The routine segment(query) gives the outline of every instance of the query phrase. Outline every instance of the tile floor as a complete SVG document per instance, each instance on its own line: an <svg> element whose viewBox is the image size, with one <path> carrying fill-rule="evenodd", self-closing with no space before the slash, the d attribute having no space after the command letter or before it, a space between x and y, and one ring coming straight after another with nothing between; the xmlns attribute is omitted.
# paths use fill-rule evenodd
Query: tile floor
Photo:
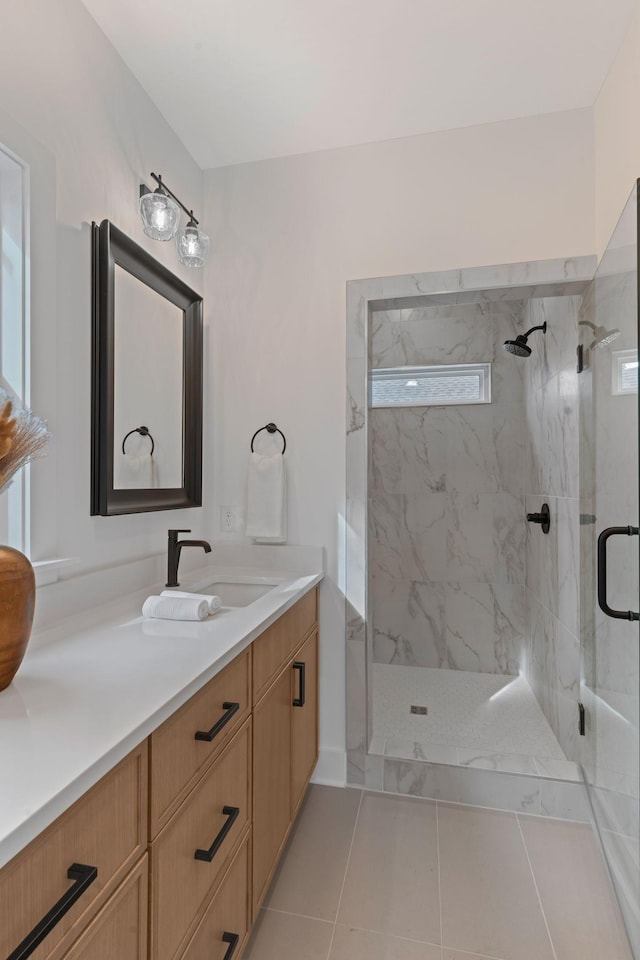
<svg viewBox="0 0 640 960"><path fill-rule="evenodd" d="M245 960L521 960L632 960L592 831L587 825L351 789L312 786L246 951Z"/></svg>
<svg viewBox="0 0 640 960"><path fill-rule="evenodd" d="M573 780L581 779L576 765L568 761L525 678L442 669L373 664L373 737L368 752L382 756L499 770L506 772ZM424 706L428 712L424 715L411 713L411 705Z"/></svg>

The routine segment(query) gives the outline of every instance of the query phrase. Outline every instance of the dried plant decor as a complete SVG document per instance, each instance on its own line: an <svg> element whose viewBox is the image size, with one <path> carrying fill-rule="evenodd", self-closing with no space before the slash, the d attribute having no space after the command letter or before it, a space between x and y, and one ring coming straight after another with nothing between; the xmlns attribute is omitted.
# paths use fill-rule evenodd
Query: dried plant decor
<svg viewBox="0 0 640 960"><path fill-rule="evenodd" d="M51 437L45 421L35 416L27 409L16 409L15 403L6 391L0 387L0 493L6 488L17 471L41 453L42 450Z"/></svg>

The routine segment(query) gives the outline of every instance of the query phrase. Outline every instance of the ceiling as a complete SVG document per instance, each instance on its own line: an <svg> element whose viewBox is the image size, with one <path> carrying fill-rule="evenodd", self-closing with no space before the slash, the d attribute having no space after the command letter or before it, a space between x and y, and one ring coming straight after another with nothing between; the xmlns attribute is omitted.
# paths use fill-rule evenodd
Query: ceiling
<svg viewBox="0 0 640 960"><path fill-rule="evenodd" d="M620 46L639 0L186 0L82 0L200 166L208 168L394 138L592 105Z"/></svg>

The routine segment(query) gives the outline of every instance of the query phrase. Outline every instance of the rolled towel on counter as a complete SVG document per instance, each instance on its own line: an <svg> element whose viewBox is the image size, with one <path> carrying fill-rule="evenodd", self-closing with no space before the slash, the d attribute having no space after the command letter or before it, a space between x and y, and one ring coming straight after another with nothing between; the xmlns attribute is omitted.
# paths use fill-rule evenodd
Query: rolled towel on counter
<svg viewBox="0 0 640 960"><path fill-rule="evenodd" d="M201 621L207 619L210 611L209 599L202 597L192 599L179 597L151 596L146 599L142 608L142 616L164 620Z"/></svg>
<svg viewBox="0 0 640 960"><path fill-rule="evenodd" d="M193 599L201 601L206 600L209 605L209 614L215 614L222 606L222 601L220 597L213 595L199 594L173 590L163 590L160 595L162 597L175 597L187 599Z"/></svg>

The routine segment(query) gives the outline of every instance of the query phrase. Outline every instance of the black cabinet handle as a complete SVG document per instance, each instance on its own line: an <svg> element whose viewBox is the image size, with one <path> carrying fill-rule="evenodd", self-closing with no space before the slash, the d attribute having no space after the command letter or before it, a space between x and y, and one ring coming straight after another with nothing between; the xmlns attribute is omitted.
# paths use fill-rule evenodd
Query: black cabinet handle
<svg viewBox="0 0 640 960"><path fill-rule="evenodd" d="M67 870L67 878L75 882L39 922L22 942L9 956L6 960L26 960L37 948L97 877L97 867L74 863Z"/></svg>
<svg viewBox="0 0 640 960"><path fill-rule="evenodd" d="M233 716L240 708L240 704L236 702L224 702L223 705L224 714L220 717L209 731L197 731L195 734L195 740L211 742L220 732L226 724L230 721Z"/></svg>
<svg viewBox="0 0 640 960"><path fill-rule="evenodd" d="M299 672L299 696L293 699L293 707L304 707L306 695L306 666L305 662L297 661L293 663L293 669L298 670Z"/></svg>
<svg viewBox="0 0 640 960"><path fill-rule="evenodd" d="M607 603L607 542L611 536L637 536L640 528L631 526L608 527L601 532L598 538L597 553L598 566L597 579L597 585L598 603L602 611L611 618L635 621L640 620L640 613L629 610L625 611L612 609Z"/></svg>
<svg viewBox="0 0 640 960"><path fill-rule="evenodd" d="M228 818L217 835L212 844L208 850L198 849L195 851L194 858L208 862L212 861L231 829L240 812L240 808L224 805L222 813Z"/></svg>
<svg viewBox="0 0 640 960"><path fill-rule="evenodd" d="M222 960L231 960L239 942L240 938L238 934L228 932L225 931L222 937L222 941L230 944Z"/></svg>

